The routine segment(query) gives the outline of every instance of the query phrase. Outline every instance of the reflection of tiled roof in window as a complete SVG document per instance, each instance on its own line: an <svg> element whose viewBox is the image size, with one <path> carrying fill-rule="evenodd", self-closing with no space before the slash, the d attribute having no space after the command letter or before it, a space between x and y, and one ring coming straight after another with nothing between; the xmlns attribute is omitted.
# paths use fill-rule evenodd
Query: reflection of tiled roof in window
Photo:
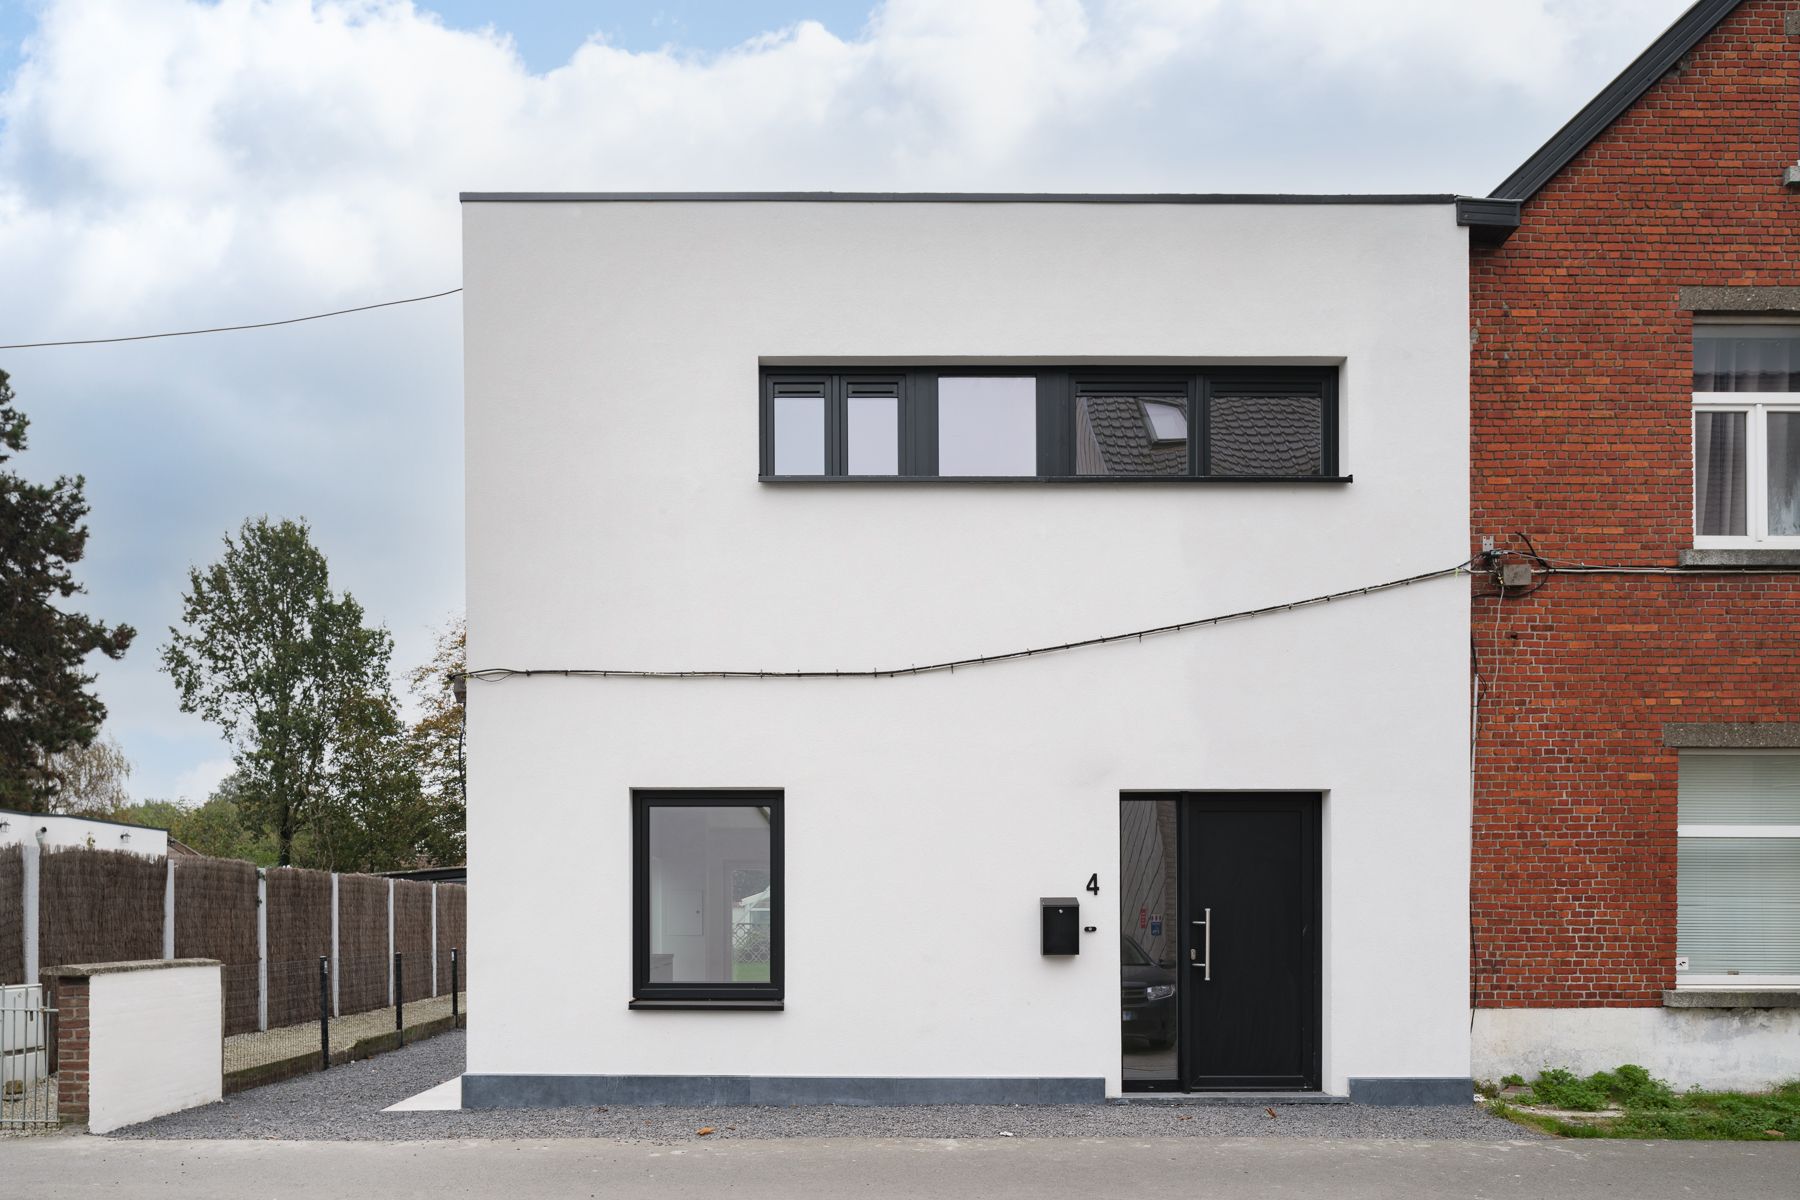
<svg viewBox="0 0 1800 1200"><path fill-rule="evenodd" d="M1152 442L1150 428L1138 396L1097 395L1078 398L1076 470L1079 475L1150 476L1187 474L1187 441ZM1150 397L1154 402L1174 404L1185 412L1185 401L1175 397Z"/></svg>
<svg viewBox="0 0 1800 1200"><path fill-rule="evenodd" d="M1317 475L1321 470L1322 402L1317 396L1213 396L1209 401L1208 448L1212 475L1281 476Z"/></svg>

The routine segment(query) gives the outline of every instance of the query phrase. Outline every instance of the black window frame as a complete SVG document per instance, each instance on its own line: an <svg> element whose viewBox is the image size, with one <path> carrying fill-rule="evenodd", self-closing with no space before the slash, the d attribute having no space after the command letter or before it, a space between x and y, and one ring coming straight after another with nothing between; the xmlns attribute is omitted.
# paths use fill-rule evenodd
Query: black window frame
<svg viewBox="0 0 1800 1200"><path fill-rule="evenodd" d="M1353 477L1340 474L1339 366L1120 366L958 365L924 366L763 366L760 371L759 437L759 481L770 483L1088 483L1112 484L1349 483ZM937 382L943 376L1028 376L1037 380L1037 473L1030 475L990 476L944 476L938 474ZM1179 475L1076 475L1076 398L1106 393L1186 398L1189 433L1188 471ZM1318 397L1321 404L1321 472L1315 475L1226 475L1211 472L1207 436L1213 395L1271 394ZM853 388L891 381L897 400L899 471L893 475L848 475L848 397ZM818 475L781 475L774 472L774 399L796 387L811 387L825 399L825 472Z"/></svg>
<svg viewBox="0 0 1800 1200"><path fill-rule="evenodd" d="M628 1007L642 1009L776 1010L783 1008L785 962L784 793L778 789L636 789L632 790L632 997ZM650 981L649 810L661 807L760 807L768 809L771 906L770 921L770 977L768 983L679 983Z"/></svg>

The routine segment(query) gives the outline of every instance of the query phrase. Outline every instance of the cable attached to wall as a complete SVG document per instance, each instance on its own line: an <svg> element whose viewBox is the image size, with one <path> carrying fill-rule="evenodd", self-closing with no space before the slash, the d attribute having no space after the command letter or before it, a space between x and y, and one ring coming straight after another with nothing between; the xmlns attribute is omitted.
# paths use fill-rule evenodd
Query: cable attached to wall
<svg viewBox="0 0 1800 1200"><path fill-rule="evenodd" d="M882 679L947 672L1163 635L1287 612L1380 593L1437 579L1468 574L1472 563L1466 561L1447 567L1381 583L1311 597L1304 599L1144 629L992 655L986 655L904 667L851 670L656 670L600 668L523 668L491 667L464 672L458 677L491 682L517 677L552 676L571 678L674 679Z"/></svg>

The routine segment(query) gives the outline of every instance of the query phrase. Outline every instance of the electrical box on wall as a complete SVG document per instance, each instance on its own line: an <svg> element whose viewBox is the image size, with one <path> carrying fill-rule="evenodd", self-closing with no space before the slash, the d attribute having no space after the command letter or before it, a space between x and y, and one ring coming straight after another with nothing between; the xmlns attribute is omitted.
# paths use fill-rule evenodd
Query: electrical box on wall
<svg viewBox="0 0 1800 1200"><path fill-rule="evenodd" d="M1075 955L1079 953L1079 901L1072 897L1040 897L1042 954L1047 956Z"/></svg>

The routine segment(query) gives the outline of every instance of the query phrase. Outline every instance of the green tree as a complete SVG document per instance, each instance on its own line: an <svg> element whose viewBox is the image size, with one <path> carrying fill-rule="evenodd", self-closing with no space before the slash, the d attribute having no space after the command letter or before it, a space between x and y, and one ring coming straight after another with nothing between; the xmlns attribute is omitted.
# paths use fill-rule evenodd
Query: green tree
<svg viewBox="0 0 1800 1200"><path fill-rule="evenodd" d="M431 813L427 837L421 848L421 856L433 865L458 865L465 861L466 787L464 763L464 709L456 695L456 682L466 667L466 628L460 616L447 624L439 633L432 659L412 670L407 681L420 715L410 731L411 756Z"/></svg>
<svg viewBox="0 0 1800 1200"><path fill-rule="evenodd" d="M0 807L44 811L55 793L54 757L93 742L107 710L90 688L96 677L83 669L88 655L97 652L113 660L123 656L135 634L127 624L110 627L58 604L84 591L70 570L84 555L88 536L83 477L59 477L51 484L30 484L11 471L0 471ZM26 449L28 420L16 407L6 372L0 372L0 465Z"/></svg>
<svg viewBox="0 0 1800 1200"><path fill-rule="evenodd" d="M276 866L276 852L273 839L250 830L244 824L235 801L233 780L229 777L208 800L197 806L182 801L162 800L144 800L115 810L112 819L146 827L166 829L171 837L198 853L209 857L247 860L262 866Z"/></svg>
<svg viewBox="0 0 1800 1200"><path fill-rule="evenodd" d="M112 737L100 736L84 746L73 747L51 757L50 768L54 789L49 807L54 812L105 818L131 802L125 786L133 768L122 747Z"/></svg>
<svg viewBox="0 0 1800 1200"><path fill-rule="evenodd" d="M338 747L316 819L309 823L308 836L296 845L296 863L339 871L380 871L412 868L429 862L433 811L423 792L410 752L407 729L389 698L368 695L343 714Z"/></svg>
<svg viewBox="0 0 1800 1200"><path fill-rule="evenodd" d="M307 821L322 815L337 753L371 696L391 704L388 671L393 641L385 629L365 627L363 609L350 595L332 592L325 556L313 545L305 522L248 519L235 536L225 535L222 558L205 569L191 569L181 615L185 628L172 628L161 661L180 694L182 708L219 725L233 746L241 782L240 809L248 823L274 834L279 865L292 863L296 835Z"/></svg>

